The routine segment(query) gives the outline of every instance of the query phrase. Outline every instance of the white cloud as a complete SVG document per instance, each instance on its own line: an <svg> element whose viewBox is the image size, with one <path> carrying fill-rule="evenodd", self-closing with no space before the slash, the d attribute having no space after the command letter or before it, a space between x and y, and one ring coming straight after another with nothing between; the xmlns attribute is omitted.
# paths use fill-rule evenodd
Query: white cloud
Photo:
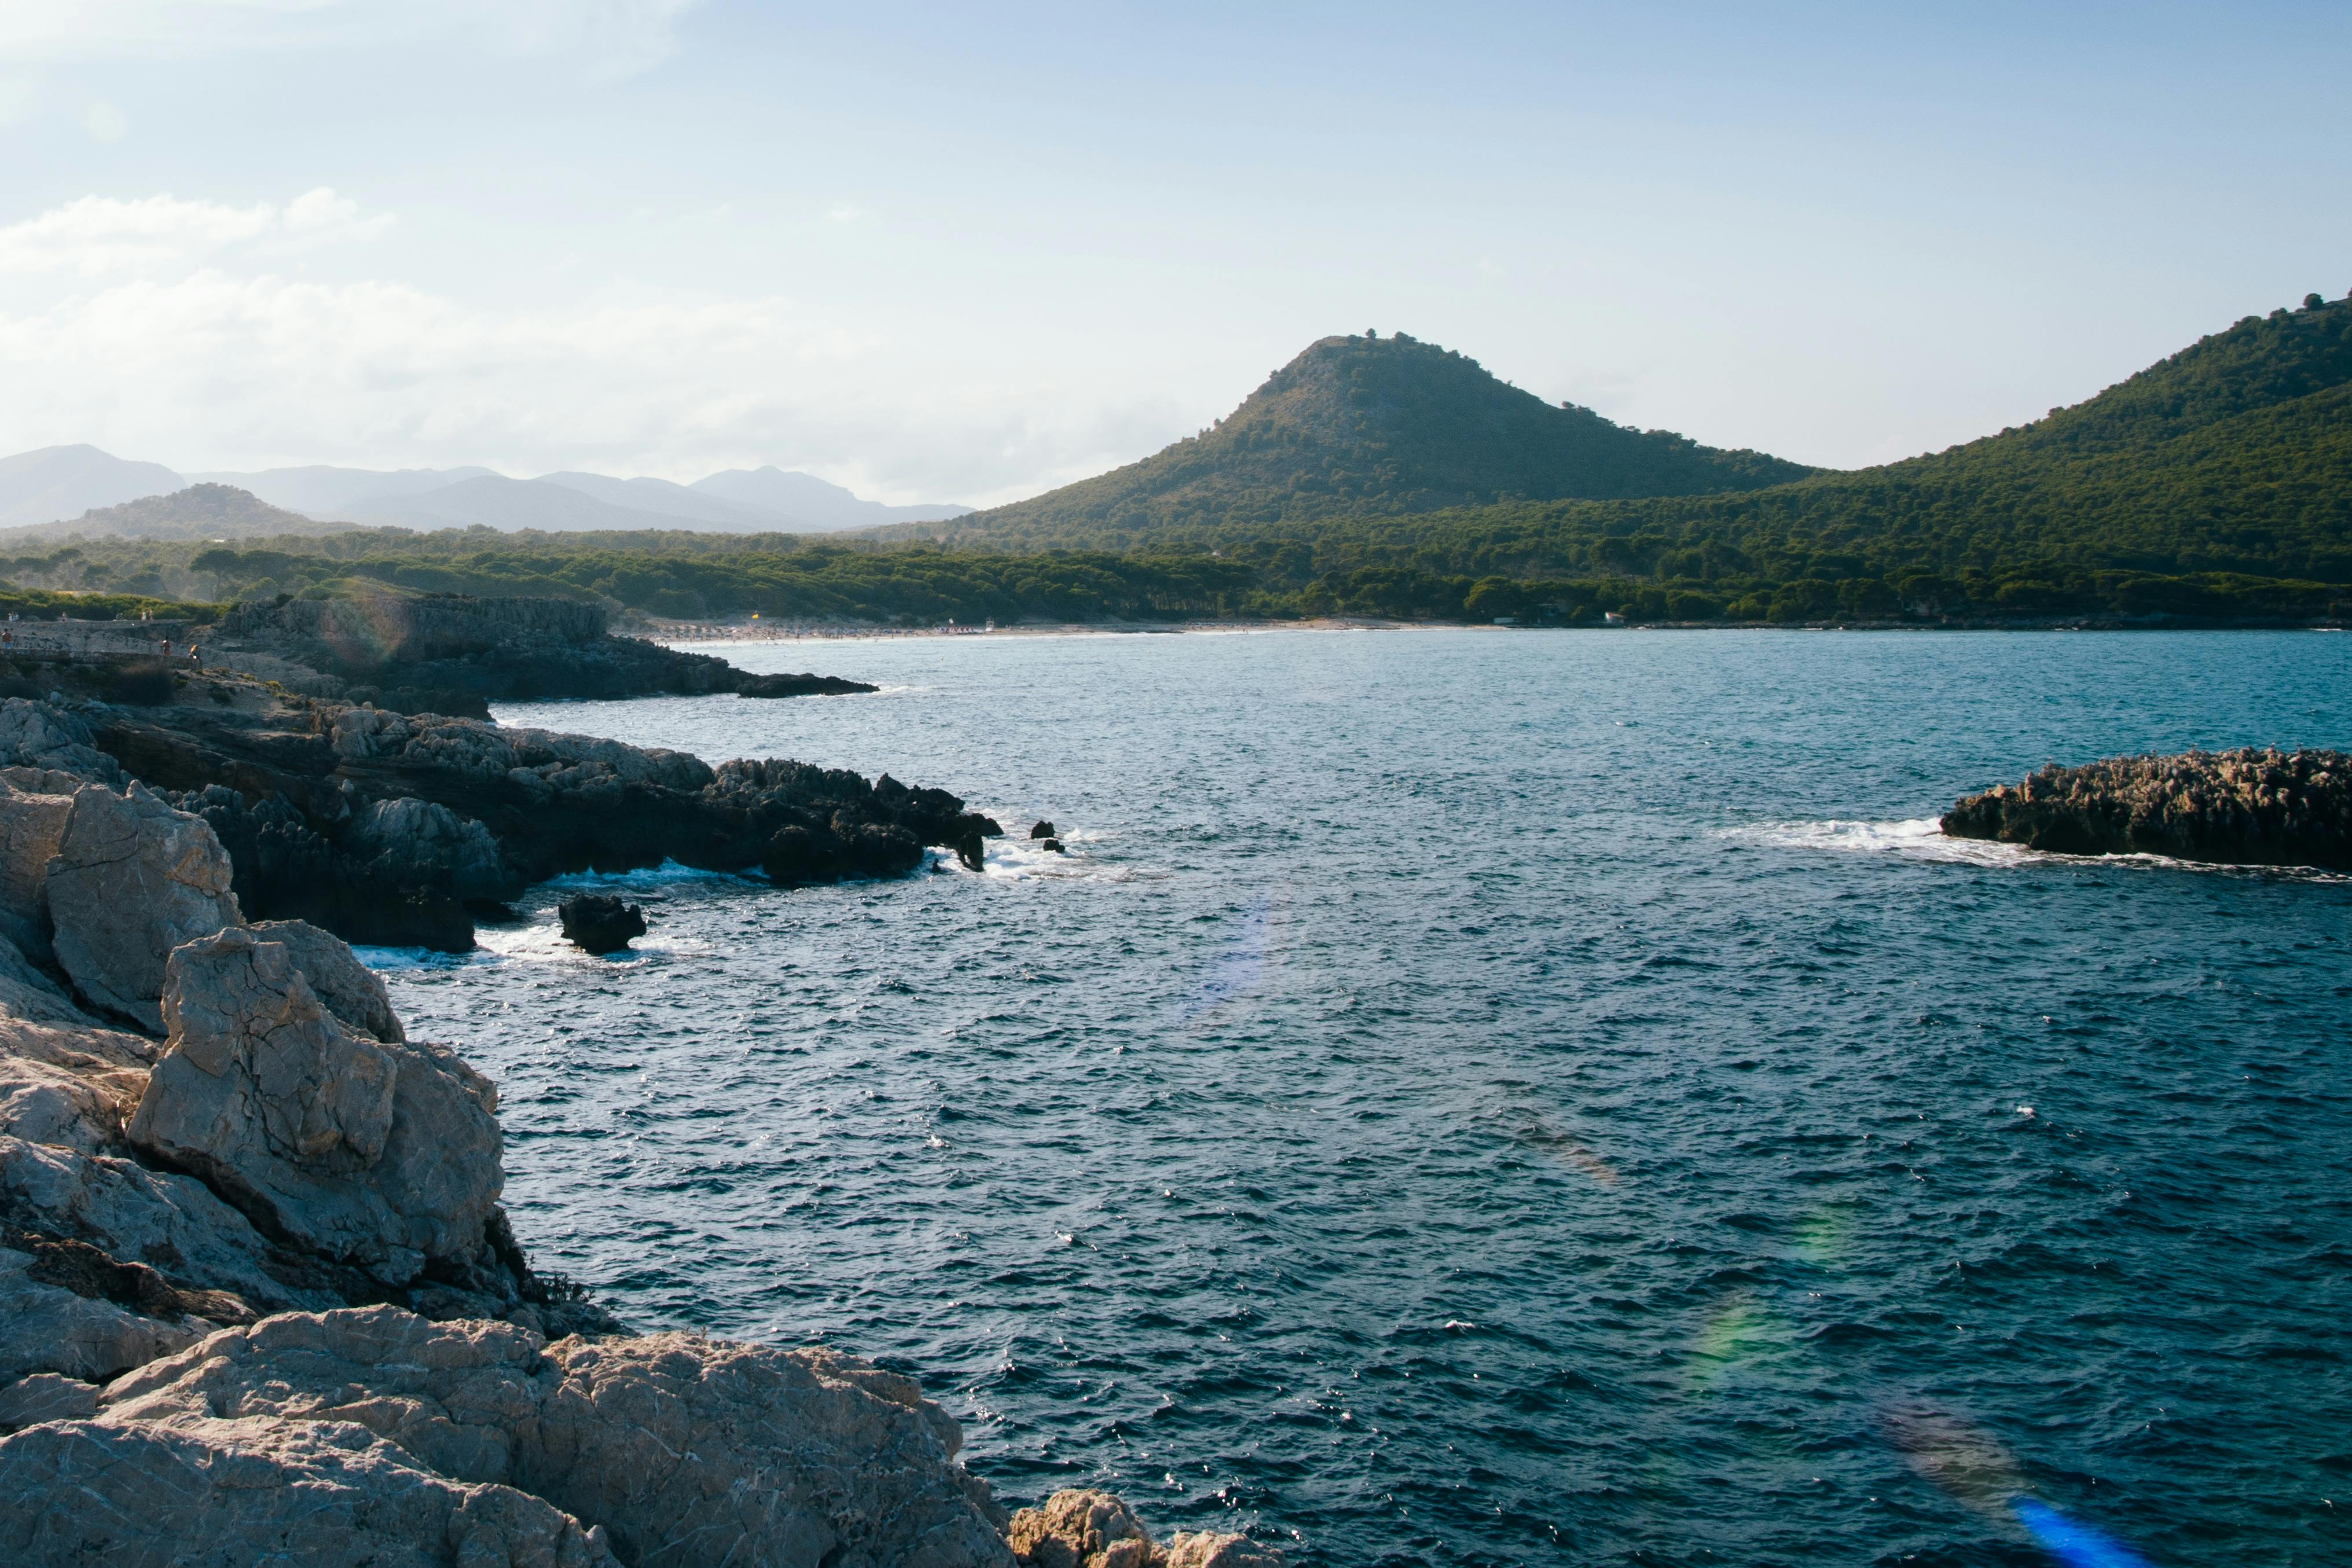
<svg viewBox="0 0 2352 1568"><path fill-rule="evenodd" d="M671 52L676 21L700 0L8 0L0 6L0 57L39 60L203 57L260 50L328 50L419 43L452 45L508 57L548 56L569 59L592 78L625 75L655 65Z"/></svg>
<svg viewBox="0 0 2352 1568"><path fill-rule="evenodd" d="M357 204L322 186L297 197L282 208L265 203L244 208L159 195L131 201L89 195L0 230L0 274L68 271L86 277L126 272L152 272L247 244L267 254L320 244L373 238L392 223L391 214L361 218Z"/></svg>
<svg viewBox="0 0 2352 1568"><path fill-rule="evenodd" d="M520 475L572 467L691 478L718 468L772 462L804 467L884 498L989 501L1096 471L1157 442L1171 422L1166 409L1102 405L1049 385L939 385L922 335L846 329L789 299L641 292L566 310L485 312L406 284L377 280L323 283L206 267L174 277L137 278L56 299L38 311L0 316L0 426L27 446L79 440L194 469L327 461L369 466L483 462ZM1058 425L1014 411L1042 406L1087 411ZM253 210L214 209L241 225Z"/></svg>

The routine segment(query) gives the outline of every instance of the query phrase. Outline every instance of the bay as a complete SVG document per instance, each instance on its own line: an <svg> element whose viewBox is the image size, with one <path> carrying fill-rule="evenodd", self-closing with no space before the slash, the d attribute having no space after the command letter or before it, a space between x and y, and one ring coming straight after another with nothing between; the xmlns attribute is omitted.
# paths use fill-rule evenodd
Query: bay
<svg viewBox="0 0 2352 1568"><path fill-rule="evenodd" d="M2314 873L2052 858L1938 839L1931 819L1956 798L2057 759L2242 744L2352 746L2352 637L2312 635L1452 632L886 639L723 648L757 671L814 669L882 683L875 696L759 702L726 697L501 707L499 719L728 756L787 756L951 789L1008 826L986 871L803 891L675 871L566 880L645 899L654 929L631 959L588 958L557 940L551 884L463 963L376 952L414 1035L453 1041L501 1082L515 1226L537 1260L587 1281L633 1322L853 1350L914 1375L965 1425L968 1462L1014 1505L1071 1484L1118 1490L1158 1529L1247 1528L1315 1563L2041 1563L2038 1504L2163 1564L2340 1562L2352 1426L2348 885ZM1063 831L1066 857L1020 836L1041 816Z"/></svg>

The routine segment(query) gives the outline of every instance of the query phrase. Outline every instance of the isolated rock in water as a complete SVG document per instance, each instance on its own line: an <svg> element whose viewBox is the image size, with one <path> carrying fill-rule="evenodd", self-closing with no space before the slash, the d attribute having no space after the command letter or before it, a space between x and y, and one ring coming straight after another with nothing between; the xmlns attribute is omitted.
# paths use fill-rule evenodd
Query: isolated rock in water
<svg viewBox="0 0 2352 1568"><path fill-rule="evenodd" d="M344 1023L383 1042L402 1042L406 1039L382 978L359 960L348 944L335 935L301 921L262 921L247 927L256 937L288 946L292 962L324 1006Z"/></svg>
<svg viewBox="0 0 2352 1568"><path fill-rule="evenodd" d="M168 956L178 945L237 924L242 916L231 888L232 862L210 827L198 818L175 810L133 781L125 796L94 785L76 793L47 877L47 899L55 927L54 945L58 962L84 995L100 1006L160 1031L160 1003Z"/></svg>
<svg viewBox="0 0 2352 1568"><path fill-rule="evenodd" d="M1041 820L1032 824L1028 836L1032 841L1055 838L1056 834L1055 827L1050 821Z"/></svg>
<svg viewBox="0 0 2352 1568"><path fill-rule="evenodd" d="M238 927L174 951L162 1010L172 1033L126 1134L134 1146L205 1177L270 1230L396 1285L415 1280L428 1259L470 1264L479 1257L502 1183L495 1090L452 1053L436 1046L373 1040L331 1012L296 965L294 946Z"/></svg>
<svg viewBox="0 0 2352 1568"><path fill-rule="evenodd" d="M93 745L93 732L81 716L56 704L13 697L0 703L0 767L28 768L74 776L77 781L96 780L118 787L123 779L120 762Z"/></svg>
<svg viewBox="0 0 2352 1568"><path fill-rule="evenodd" d="M562 900L558 908L563 936L589 953L604 954L625 950L633 938L645 935L647 929L640 906L624 904L618 896L603 894L580 894Z"/></svg>
<svg viewBox="0 0 2352 1568"><path fill-rule="evenodd" d="M279 1316L220 1334L116 1381L102 1395L100 1423L198 1429L216 1411L286 1423L361 1424L398 1448L404 1460L454 1483L514 1486L610 1534L615 1555L627 1563L834 1564L837 1568L1009 1563L983 1486L954 1462L955 1425L906 1379L832 1353L723 1343L685 1334L553 1343L509 1323L435 1323L392 1307Z"/></svg>
<svg viewBox="0 0 2352 1568"><path fill-rule="evenodd" d="M89 1383L56 1374L43 1373L27 1375L0 1389L0 1434L47 1421L83 1419L96 1414L98 1388Z"/></svg>
<svg viewBox="0 0 2352 1568"><path fill-rule="evenodd" d="M1057 838L1048 838L1044 840L1040 847L1047 852L1058 853L1066 852L1062 841Z"/></svg>
<svg viewBox="0 0 2352 1568"><path fill-rule="evenodd" d="M2311 865L2352 871L2352 757L2338 751L2244 750L2116 758L2072 768L2045 768L2019 784L1962 799L1941 821L1942 831L1953 837L2006 841L2053 852L2084 854L2142 852L2223 863Z"/></svg>
<svg viewBox="0 0 2352 1568"><path fill-rule="evenodd" d="M72 803L71 794L32 793L10 788L0 791L0 935L24 954L39 962L52 959L51 921L47 900L47 866L58 851Z"/></svg>
<svg viewBox="0 0 2352 1568"><path fill-rule="evenodd" d="M296 1568L619 1568L601 1536L542 1500L502 1486L464 1484L436 1474L357 1423L244 1415L221 1420L205 1414L168 1426L100 1419L35 1426L0 1441L0 1557L16 1568L222 1568L264 1563Z"/></svg>
<svg viewBox="0 0 2352 1568"><path fill-rule="evenodd" d="M1021 1510L1013 1515L1008 1536L1017 1561L1039 1568L1153 1568L1159 1554L1139 1518L1120 1500L1109 1492L1089 1490L1067 1490L1055 1493L1042 1507Z"/></svg>
<svg viewBox="0 0 2352 1568"><path fill-rule="evenodd" d="M734 689L742 696L759 698L778 698L814 695L848 695L877 692L879 686L849 679L804 673L797 674L741 674L737 678Z"/></svg>
<svg viewBox="0 0 2352 1568"><path fill-rule="evenodd" d="M1022 1510L1013 1515L1008 1536L1018 1563L1035 1568L1282 1568L1286 1559L1278 1550L1255 1544L1244 1535L1209 1532L1176 1533L1164 1549L1153 1542L1139 1518L1116 1495L1095 1490L1066 1490L1055 1494L1040 1507Z"/></svg>

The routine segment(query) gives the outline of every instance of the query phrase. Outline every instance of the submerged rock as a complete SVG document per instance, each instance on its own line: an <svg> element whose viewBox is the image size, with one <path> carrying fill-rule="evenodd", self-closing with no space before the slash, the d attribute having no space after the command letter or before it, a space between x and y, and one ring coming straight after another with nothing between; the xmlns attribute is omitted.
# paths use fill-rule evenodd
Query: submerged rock
<svg viewBox="0 0 2352 1568"><path fill-rule="evenodd" d="M2054 852L2078 854L2149 853L2224 863L2318 866L2352 871L2352 756L2333 750L2247 750L2112 758L2076 768L2047 767L2021 782L1963 799L1941 820L1942 831L1952 837L2004 841Z"/></svg>
<svg viewBox="0 0 2352 1568"><path fill-rule="evenodd" d="M178 945L240 923L230 858L207 823L164 802L135 780L121 796L101 786L88 786L74 795L55 854L47 863L45 895L53 924L57 960L82 993L99 1006L161 1032L161 1003L167 958Z"/></svg>
<svg viewBox="0 0 2352 1568"><path fill-rule="evenodd" d="M626 904L615 895L585 894L563 899L559 905L559 916L564 937L593 955L625 951L633 938L645 935L648 928L639 905Z"/></svg>

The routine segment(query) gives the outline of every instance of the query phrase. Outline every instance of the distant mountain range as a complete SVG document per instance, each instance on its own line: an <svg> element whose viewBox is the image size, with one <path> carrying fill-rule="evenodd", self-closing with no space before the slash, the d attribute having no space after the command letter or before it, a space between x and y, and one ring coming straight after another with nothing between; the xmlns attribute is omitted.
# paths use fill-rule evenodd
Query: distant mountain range
<svg viewBox="0 0 2352 1568"><path fill-rule="evenodd" d="M154 464L121 460L88 444L47 447L0 459L0 528L13 528L78 517L88 511L182 488L186 481L169 468Z"/></svg>
<svg viewBox="0 0 2352 1568"><path fill-rule="evenodd" d="M961 516L971 508L947 503L888 507L810 476L769 467L716 473L688 486L654 478L621 478L569 471L520 481L481 467L375 471L320 465L183 476L161 465L122 460L88 444L45 448L0 460L0 529L38 528L26 538L110 532L131 538L249 537L258 533L320 532L321 524L390 526L423 530L472 527L555 531L678 529L745 533L825 533ZM256 503L245 507L208 495L166 508L123 513L122 504L182 494L191 487L232 487Z"/></svg>
<svg viewBox="0 0 2352 1568"><path fill-rule="evenodd" d="M1323 518L1402 516L1502 502L1678 497L1750 491L1804 478L1820 471L1755 451L1710 449L1676 434L1622 427L1586 407L1549 403L1495 377L1472 358L1402 334L1326 338L1310 345L1212 428L1134 464L1027 500L955 518L943 526L912 526L896 531L976 544L1042 547L1084 540L1090 549L1149 545L1171 529L1286 528Z"/></svg>

